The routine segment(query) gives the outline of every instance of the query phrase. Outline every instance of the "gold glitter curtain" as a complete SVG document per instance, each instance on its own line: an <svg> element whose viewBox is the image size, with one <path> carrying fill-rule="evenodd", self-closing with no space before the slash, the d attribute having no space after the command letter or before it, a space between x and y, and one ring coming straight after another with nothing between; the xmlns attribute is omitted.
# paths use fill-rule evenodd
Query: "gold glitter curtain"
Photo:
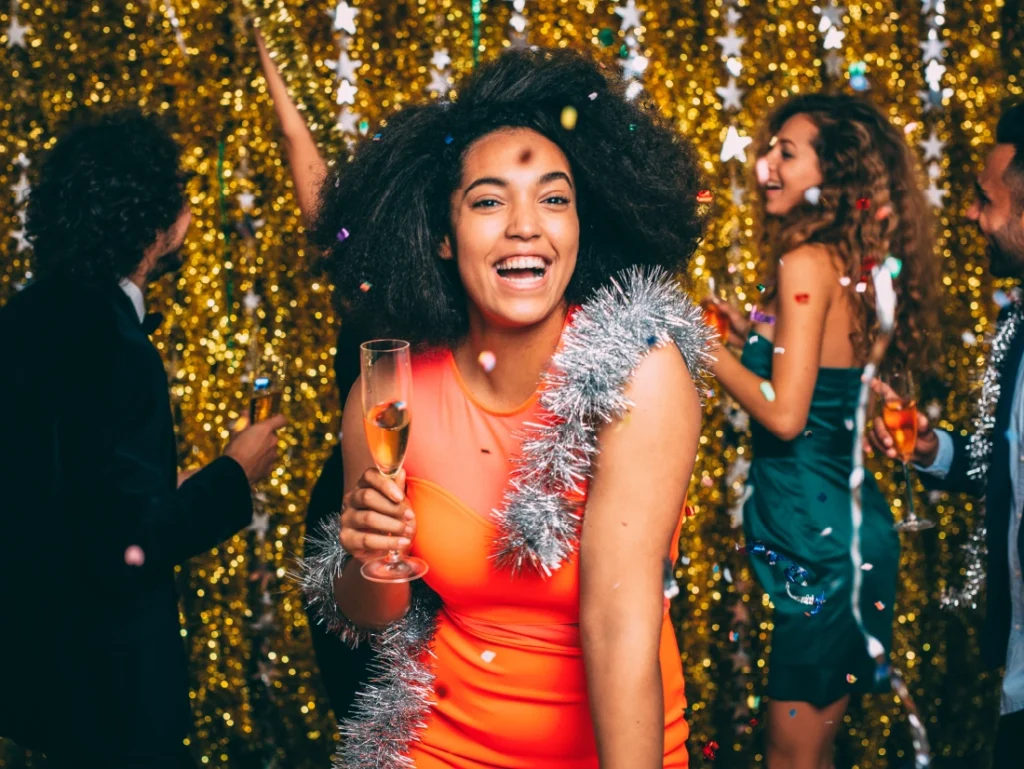
<svg viewBox="0 0 1024 769"><path fill-rule="evenodd" d="M197 175L190 188L194 218L185 273L153 290L149 301L168 317L155 339L167 362L184 468L217 456L246 401L247 380L259 360L284 361L289 384L283 408L290 421L285 461L261 490L263 512L250 529L180 570L183 632L191 654L195 754L203 766L327 767L336 737L311 654L304 614L285 574L301 545L303 515L310 489L339 427L339 406L331 375L335 323L326 284L314 273L252 39L251 19L257 16L292 88L332 160L341 159L352 137L334 130L336 80L326 64L339 56L328 0L139 0L123 3L11 0L0 19L0 302L31 278L31 250L21 238L21 180L33 180L33 162L50 146L60 126L84 108L134 104L168 116L184 149L185 165ZM714 198L711 229L691 272L700 291L710 274L733 302L757 302L751 181L718 158L728 126L753 136L769 111L788 95L824 88L848 89L847 66L863 60L871 92L913 143L923 141L924 16L935 3L848 2L840 11L845 31L840 75L829 78L814 0L741 0L735 34L744 36L741 109L727 114L715 90L729 80L715 37L726 34L728 5L719 0L652 0L638 3L637 52L651 61L642 78L647 94L699 148ZM763 743L760 705L771 626L769 609L751 577L728 514L742 490L742 462L750 457L741 421L729 404L711 403L691 498L697 512L684 526L681 595L674 608L688 685L694 766L707 740L718 742L717 767L750 767L760 762ZM990 331L995 313L982 247L965 217L973 175L990 143L1000 104L1021 95L1021 0L948 4L943 27L946 103L926 119L946 143L939 182L949 193L935 221L944 282L941 340L944 356L921 396L940 405L950 428L965 428L984 349L978 340ZM967 625L937 607L941 589L959 580L959 551L976 513L969 499L920 496L921 508L940 522L936 532L905 536L893 650L928 727L937 766L985 766L980 749L992 739L999 679L981 671L974 617ZM434 50L448 49L451 77L473 68L474 21L471 0L360 0L348 49L358 66L354 110L371 133L393 108L427 96ZM523 11L530 45L587 47L615 69L625 37L614 9L628 4L598 0L528 0ZM840 732L837 766L902 766L913 760L904 711L891 693L853 702ZM506 47L513 4L488 0L476 24L482 61ZM0 741L0 767L42 766L42 761ZM900 501L891 466L872 465L898 512ZM83 586L81 600L104 600Z"/></svg>

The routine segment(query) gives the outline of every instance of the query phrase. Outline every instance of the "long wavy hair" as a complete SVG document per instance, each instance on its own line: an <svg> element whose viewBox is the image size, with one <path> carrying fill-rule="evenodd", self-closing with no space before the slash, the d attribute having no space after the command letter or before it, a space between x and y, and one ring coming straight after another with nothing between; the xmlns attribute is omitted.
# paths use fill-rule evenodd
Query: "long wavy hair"
<svg viewBox="0 0 1024 769"><path fill-rule="evenodd" d="M902 261L902 270L894 282L897 299L896 326L888 357L915 365L924 364L937 310L937 267L931 234L932 221L920 184L915 159L902 134L875 106L860 98L846 95L811 94L793 98L774 111L757 143L758 157L766 153L773 137L792 116L805 115L819 129L814 144L823 181L818 205L803 202L783 217L767 217L762 211L759 229L764 266L765 299L773 297L779 258L800 246L811 243L823 246L839 261L851 279L846 289L861 310L850 337L855 349L866 352L878 334L871 266L891 255ZM855 288L863 276L868 288L860 294ZM885 218L878 215L885 206L892 210Z"/></svg>

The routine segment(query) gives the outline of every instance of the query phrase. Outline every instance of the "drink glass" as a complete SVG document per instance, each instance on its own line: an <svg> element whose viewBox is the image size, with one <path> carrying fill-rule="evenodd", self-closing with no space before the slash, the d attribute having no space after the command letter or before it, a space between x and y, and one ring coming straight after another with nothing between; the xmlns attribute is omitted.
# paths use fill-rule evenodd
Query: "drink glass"
<svg viewBox="0 0 1024 769"><path fill-rule="evenodd" d="M379 471L388 478L394 479L401 469L405 458L411 427L410 401L412 392L410 347L407 341L393 339L382 339L365 342L361 346L361 391L365 433L370 452ZM369 581L393 583L408 582L422 577L429 568L423 560L407 556L403 558L397 549L390 549L387 555L364 563L360 573Z"/></svg>
<svg viewBox="0 0 1024 769"><path fill-rule="evenodd" d="M280 366L276 365L267 365L260 368L259 373L253 377L249 408L249 425L263 421L280 412L281 403L284 389L284 376Z"/></svg>
<svg viewBox="0 0 1024 769"><path fill-rule="evenodd" d="M909 463L913 455L917 437L918 418L916 393L911 372L904 370L897 370L890 374L885 383L882 413L883 421L894 442L897 454L902 464L906 490L907 506L907 513L902 520L895 525L896 530L914 532L930 529L935 526L935 522L929 519L919 517L915 514Z"/></svg>

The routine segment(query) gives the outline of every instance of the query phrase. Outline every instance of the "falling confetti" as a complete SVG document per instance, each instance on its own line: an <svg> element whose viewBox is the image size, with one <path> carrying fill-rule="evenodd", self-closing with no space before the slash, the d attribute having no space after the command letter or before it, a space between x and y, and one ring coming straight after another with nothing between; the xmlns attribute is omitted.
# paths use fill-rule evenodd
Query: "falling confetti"
<svg viewBox="0 0 1024 769"><path fill-rule="evenodd" d="M883 267L888 270L893 279L898 278L902 270L902 261L892 255L888 255L883 263Z"/></svg>
<svg viewBox="0 0 1024 769"><path fill-rule="evenodd" d="M880 601L876 601L874 605L876 609L880 611L884 610L885 606L885 604L884 603Z"/></svg>
<svg viewBox="0 0 1024 769"><path fill-rule="evenodd" d="M774 315L764 313L755 308L751 311L750 318L752 320L756 323L763 323L769 325L774 325L776 319Z"/></svg>
<svg viewBox="0 0 1024 769"><path fill-rule="evenodd" d="M966 344L970 346L977 344L977 336L973 333L969 331L965 331L962 335L962 341Z"/></svg>
<svg viewBox="0 0 1024 769"><path fill-rule="evenodd" d="M811 205L816 206L819 204L821 197L821 187L813 186L804 191L805 200Z"/></svg>
<svg viewBox="0 0 1024 769"><path fill-rule="evenodd" d="M850 418L844 419L844 425L848 431L852 431L855 426L854 420Z"/></svg>
<svg viewBox="0 0 1024 769"><path fill-rule="evenodd" d="M862 281L863 282L858 282L855 286L855 290L859 293L864 293L867 288L867 283Z"/></svg>
<svg viewBox="0 0 1024 769"><path fill-rule="evenodd" d="M350 234L348 230L343 227L338 231L337 236L337 241L340 243L345 242L349 238Z"/></svg>
<svg viewBox="0 0 1024 769"><path fill-rule="evenodd" d="M857 467L850 473L849 484L850 488L852 489L858 486L862 483L864 476L864 471L863 467Z"/></svg>
<svg viewBox="0 0 1024 769"><path fill-rule="evenodd" d="M857 677L852 674L847 674L846 679L848 684L853 684L857 681Z"/></svg>
<svg viewBox="0 0 1024 769"><path fill-rule="evenodd" d="M702 477L701 482L702 485L707 488L711 488L714 484L714 480L710 476L706 475Z"/></svg>
<svg viewBox="0 0 1024 769"><path fill-rule="evenodd" d="M365 293L369 291L372 287L371 283L364 281L359 286L360 290Z"/></svg>
<svg viewBox="0 0 1024 769"><path fill-rule="evenodd" d="M704 190L700 190L697 195L697 202L701 204L710 204L713 200L713 195L711 191L706 189Z"/></svg>
<svg viewBox="0 0 1024 769"><path fill-rule="evenodd" d="M478 355L478 363L486 373L491 373L494 369L496 365L496 357L493 352L484 350Z"/></svg>
<svg viewBox="0 0 1024 769"><path fill-rule="evenodd" d="M871 202L869 198L863 197L857 199L856 204L856 209L863 211L870 209Z"/></svg>
<svg viewBox="0 0 1024 769"><path fill-rule="evenodd" d="M759 388L764 398L769 402L774 402L776 398L774 390L770 382L765 381L760 384Z"/></svg>
<svg viewBox="0 0 1024 769"><path fill-rule="evenodd" d="M702 755L705 760L710 761L715 761L719 747L718 741L710 740L702 746Z"/></svg>
<svg viewBox="0 0 1024 769"><path fill-rule="evenodd" d="M124 560L127 565L139 567L143 566L145 561L145 554L141 547L134 545L130 545L125 551L124 556Z"/></svg>
<svg viewBox="0 0 1024 769"><path fill-rule="evenodd" d="M568 131L574 130L576 126L578 118L578 110L573 106L570 105L563 108L561 112L560 121L563 128Z"/></svg>
<svg viewBox="0 0 1024 769"><path fill-rule="evenodd" d="M763 284L757 284L757 289L760 293L764 293L767 287Z"/></svg>
<svg viewBox="0 0 1024 769"><path fill-rule="evenodd" d="M605 47L611 46L614 42L615 38L615 34L613 30L609 28L604 28L599 31L598 38L599 42Z"/></svg>
<svg viewBox="0 0 1024 769"><path fill-rule="evenodd" d="M589 100L593 101L597 99L598 95L597 92L593 92L588 95Z"/></svg>
<svg viewBox="0 0 1024 769"><path fill-rule="evenodd" d="M452 144L454 140L452 135L448 134L446 134L444 138L444 141L446 145L450 145Z"/></svg>
<svg viewBox="0 0 1024 769"><path fill-rule="evenodd" d="M739 635L736 631L730 631L729 636L729 640L732 642L738 641Z"/></svg>
<svg viewBox="0 0 1024 769"><path fill-rule="evenodd" d="M785 588L788 596L802 605L809 607L808 616L816 615L821 609L826 600L824 589L817 595L802 595L793 592L791 586L795 585L808 589L814 578L811 572L793 561L768 547L761 541L752 541L743 546L736 545L739 551L758 556L764 560L771 567L781 566L785 579Z"/></svg>
<svg viewBox="0 0 1024 769"><path fill-rule="evenodd" d="M864 563L860 568L864 571L869 571L873 569L873 565L869 563Z"/></svg>
<svg viewBox="0 0 1024 769"><path fill-rule="evenodd" d="M832 527L827 527L821 531L821 536L828 536L832 533L833 529Z"/></svg>
<svg viewBox="0 0 1024 769"><path fill-rule="evenodd" d="M495 659L496 655L495 651L486 650L481 653L481 658L484 662L489 664Z"/></svg>
<svg viewBox="0 0 1024 769"><path fill-rule="evenodd" d="M880 206L875 215L876 220L883 221L889 217L892 213L892 206L888 204L883 204L885 205Z"/></svg>
<svg viewBox="0 0 1024 769"><path fill-rule="evenodd" d="M377 133L372 137L372 141L377 142L381 141L382 137L382 133Z"/></svg>

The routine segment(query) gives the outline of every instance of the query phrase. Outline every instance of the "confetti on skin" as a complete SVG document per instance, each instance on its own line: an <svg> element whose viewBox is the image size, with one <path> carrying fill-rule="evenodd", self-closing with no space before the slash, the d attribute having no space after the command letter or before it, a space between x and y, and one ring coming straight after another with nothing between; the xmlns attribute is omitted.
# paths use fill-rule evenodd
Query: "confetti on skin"
<svg viewBox="0 0 1024 769"><path fill-rule="evenodd" d="M870 200L867 198L859 198L856 202L856 208L861 211L865 211L869 209L871 204Z"/></svg>
<svg viewBox="0 0 1024 769"><path fill-rule="evenodd" d="M884 603L880 601L876 601L874 605L876 609L880 611L884 610L885 606L885 604Z"/></svg>
<svg viewBox="0 0 1024 769"><path fill-rule="evenodd" d="M852 281L849 276L843 276L839 278L840 285L846 287L850 285Z"/></svg>
<svg viewBox="0 0 1024 769"><path fill-rule="evenodd" d="M797 711L795 710L797 709L791 709L789 712L789 716L791 717L795 717Z"/></svg>
<svg viewBox="0 0 1024 769"><path fill-rule="evenodd" d="M866 564L862 564L861 569L864 571L869 571L873 569L873 565L869 563L864 563Z"/></svg>
<svg viewBox="0 0 1024 769"><path fill-rule="evenodd" d="M364 281L359 286L360 290L365 293L369 291L373 286L368 282Z"/></svg>
<svg viewBox="0 0 1024 769"><path fill-rule="evenodd" d="M795 301L801 304L807 304L810 298L809 294L805 293L799 293L794 296Z"/></svg>
<svg viewBox="0 0 1024 769"><path fill-rule="evenodd" d="M127 565L139 567L143 566L145 561L145 554L141 547L134 545L130 545L125 551L124 556L124 560Z"/></svg>
<svg viewBox="0 0 1024 769"><path fill-rule="evenodd" d="M485 650L481 655L481 659L488 664L494 660L496 656L496 653L490 650Z"/></svg>
<svg viewBox="0 0 1024 769"><path fill-rule="evenodd" d="M710 204L713 200L713 193L709 190L700 190L697 195L697 202L701 204Z"/></svg>
<svg viewBox="0 0 1024 769"><path fill-rule="evenodd" d="M805 200L812 206L816 206L819 204L821 197L821 189L816 186L807 189L804 193Z"/></svg>
<svg viewBox="0 0 1024 769"><path fill-rule="evenodd" d="M828 527L824 529L823 529L821 533L821 536L829 536L832 532L833 531L832 527Z"/></svg>
<svg viewBox="0 0 1024 769"><path fill-rule="evenodd" d="M848 684L854 684L857 680L856 676L852 674L847 674L846 679Z"/></svg>
<svg viewBox="0 0 1024 769"><path fill-rule="evenodd" d="M350 234L348 230L344 227L339 230L336 237L339 243L345 242L349 238Z"/></svg>
<svg viewBox="0 0 1024 769"><path fill-rule="evenodd" d="M780 355L785 353L785 348L781 347L775 347L773 351L773 354Z"/></svg>
<svg viewBox="0 0 1024 769"><path fill-rule="evenodd" d="M560 121L563 128L568 131L574 130L576 126L578 118L578 112L576 108L570 105L563 108L561 112Z"/></svg>
<svg viewBox="0 0 1024 769"><path fill-rule="evenodd" d="M478 363L486 373L491 373L494 369L496 365L496 357L493 352L485 350L478 355Z"/></svg>
<svg viewBox="0 0 1024 769"><path fill-rule="evenodd" d="M774 390L770 382L765 381L760 384L759 388L764 398L769 402L774 402L776 398Z"/></svg>
<svg viewBox="0 0 1024 769"><path fill-rule="evenodd" d="M755 164L755 172L758 183L762 186L766 185L770 176L769 164L766 158L759 158Z"/></svg>
<svg viewBox="0 0 1024 769"><path fill-rule="evenodd" d="M776 319L774 315L764 313L755 308L751 311L750 318L752 320L756 323L763 323L769 325L774 325Z"/></svg>

